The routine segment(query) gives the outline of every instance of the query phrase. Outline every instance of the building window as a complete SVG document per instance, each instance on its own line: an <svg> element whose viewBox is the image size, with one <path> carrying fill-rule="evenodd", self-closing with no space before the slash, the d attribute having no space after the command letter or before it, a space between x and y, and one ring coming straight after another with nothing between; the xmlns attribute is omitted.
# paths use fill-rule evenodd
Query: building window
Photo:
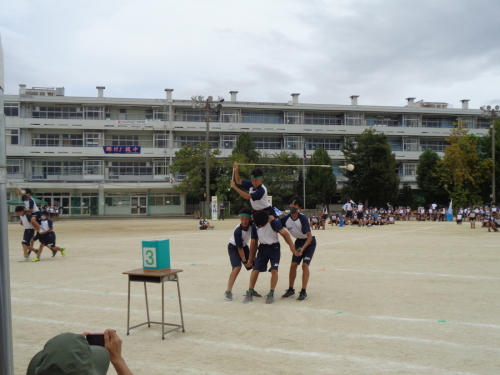
<svg viewBox="0 0 500 375"><path fill-rule="evenodd" d="M84 160L84 174L87 175L103 175L103 161L101 160Z"/></svg>
<svg viewBox="0 0 500 375"><path fill-rule="evenodd" d="M104 116L103 107L97 106L85 106L84 109L84 113L85 119L94 120L99 120L104 119Z"/></svg>
<svg viewBox="0 0 500 375"><path fill-rule="evenodd" d="M20 159L7 159L7 174L10 175L23 175L24 173L24 160Z"/></svg>
<svg viewBox="0 0 500 375"><path fill-rule="evenodd" d="M125 135L107 135L105 139L106 145L115 146L139 146L149 148L153 147L153 141L150 135Z"/></svg>
<svg viewBox="0 0 500 375"><path fill-rule="evenodd" d="M168 112L164 109L162 110L158 108L154 108L153 111L153 120L162 121L168 121Z"/></svg>
<svg viewBox="0 0 500 375"><path fill-rule="evenodd" d="M342 146L344 140L340 139L324 138L307 138L306 140L305 138L306 146L306 150L315 150L321 148L325 150L340 150Z"/></svg>
<svg viewBox="0 0 500 375"><path fill-rule="evenodd" d="M125 205L129 206L130 204L130 196L125 195L113 194L107 194L105 198L105 202L106 206L118 206Z"/></svg>
<svg viewBox="0 0 500 375"><path fill-rule="evenodd" d="M424 116L422 120L422 127L446 128L452 128L453 118L439 117L430 117Z"/></svg>
<svg viewBox="0 0 500 375"><path fill-rule="evenodd" d="M287 124L302 124L303 122L303 112L291 112L286 111L285 113L284 111L284 123Z"/></svg>
<svg viewBox="0 0 500 375"><path fill-rule="evenodd" d="M4 105L4 112L5 116L19 116L19 104L17 103L11 103L5 102Z"/></svg>
<svg viewBox="0 0 500 375"><path fill-rule="evenodd" d="M390 146L392 151L402 151L402 149L401 142L398 140L388 140L388 142Z"/></svg>
<svg viewBox="0 0 500 375"><path fill-rule="evenodd" d="M399 116L392 116L384 115L380 116L374 115L366 115L365 117L367 126L387 126L396 127L401 126L401 124Z"/></svg>
<svg viewBox="0 0 500 375"><path fill-rule="evenodd" d="M6 144L9 145L17 145L21 144L19 142L20 129L6 129Z"/></svg>
<svg viewBox="0 0 500 375"><path fill-rule="evenodd" d="M285 136L284 138L285 150L298 150L302 149L302 137L300 136Z"/></svg>
<svg viewBox="0 0 500 375"><path fill-rule="evenodd" d="M220 148L223 149L234 149L234 148L236 144L237 136L235 135L221 135L220 138Z"/></svg>
<svg viewBox="0 0 500 375"><path fill-rule="evenodd" d="M445 147L447 146L447 142L445 141L431 140L420 140L420 143L421 151L425 151L428 149L430 149L437 152L444 152Z"/></svg>
<svg viewBox="0 0 500 375"><path fill-rule="evenodd" d="M180 111L176 112L175 119L177 121L200 122L205 122L205 111L203 110L187 110L185 111ZM216 113L211 113L209 117L211 122L219 122L219 117Z"/></svg>
<svg viewBox="0 0 500 375"><path fill-rule="evenodd" d="M32 118L55 119L83 119L83 112L81 107L50 107L42 106L40 107L31 107L32 111Z"/></svg>
<svg viewBox="0 0 500 375"><path fill-rule="evenodd" d="M353 125L358 126L363 124L363 114L361 113L346 113L345 116L345 124L348 125Z"/></svg>
<svg viewBox="0 0 500 375"><path fill-rule="evenodd" d="M60 144L60 135L58 134L35 134L37 133L33 134L32 142L32 146L51 147L58 147Z"/></svg>
<svg viewBox="0 0 500 375"><path fill-rule="evenodd" d="M457 118L457 120L458 123L463 123L465 126L465 128L474 128L474 117L468 116L464 116Z"/></svg>
<svg viewBox="0 0 500 375"><path fill-rule="evenodd" d="M477 128L482 129L489 129L491 126L491 120L486 118L477 118Z"/></svg>
<svg viewBox="0 0 500 375"><path fill-rule="evenodd" d="M405 138L403 138L403 151L419 151L419 139Z"/></svg>
<svg viewBox="0 0 500 375"><path fill-rule="evenodd" d="M256 150L257 149L276 149L278 150L282 149L282 138L260 137L255 137L257 138L253 138Z"/></svg>
<svg viewBox="0 0 500 375"><path fill-rule="evenodd" d="M239 122L239 110L221 110L220 115L220 122L232 123L236 123Z"/></svg>
<svg viewBox="0 0 500 375"><path fill-rule="evenodd" d="M279 124L283 123L283 117L282 113L268 112L242 112L242 123L262 123L275 124Z"/></svg>
<svg viewBox="0 0 500 375"><path fill-rule="evenodd" d="M343 116L341 115L335 114L337 115L329 114L307 114L306 112L304 120L304 124L319 125L342 125L342 120Z"/></svg>
<svg viewBox="0 0 500 375"><path fill-rule="evenodd" d="M205 137L203 136L176 136L175 139L175 147L180 148L186 146L195 146L202 143L205 143ZM210 148L213 149L218 148L219 144L219 138L217 137L209 137Z"/></svg>
<svg viewBox="0 0 500 375"><path fill-rule="evenodd" d="M32 164L32 179L49 179L54 176L68 176L83 175L83 163L80 161L34 161Z"/></svg>
<svg viewBox="0 0 500 375"><path fill-rule="evenodd" d="M176 205L180 205L181 203L180 194L173 194L169 195L161 194L151 194L149 197L149 205L152 206L159 206Z"/></svg>
<svg viewBox="0 0 500 375"><path fill-rule="evenodd" d="M84 146L87 147L98 147L103 145L102 143L103 137L103 133L84 133Z"/></svg>
<svg viewBox="0 0 500 375"><path fill-rule="evenodd" d="M419 125L419 115L403 115L403 126L406 127L418 127Z"/></svg>
<svg viewBox="0 0 500 375"><path fill-rule="evenodd" d="M65 147L83 147L83 134L62 134L62 145Z"/></svg>
<svg viewBox="0 0 500 375"><path fill-rule="evenodd" d="M416 176L416 174L418 163L403 163L403 175L406 176ZM401 172L401 169L400 170Z"/></svg>
<svg viewBox="0 0 500 375"><path fill-rule="evenodd" d="M155 133L154 136L154 147L157 148L168 148L168 138L169 138L168 134L164 133Z"/></svg>
<svg viewBox="0 0 500 375"><path fill-rule="evenodd" d="M169 174L169 173L168 169L169 165L168 161L164 160L154 160L153 163L153 171L155 176L165 176Z"/></svg>
<svg viewBox="0 0 500 375"><path fill-rule="evenodd" d="M149 162L113 162L109 170L109 174L110 178L117 178L120 176L151 176L153 172Z"/></svg>

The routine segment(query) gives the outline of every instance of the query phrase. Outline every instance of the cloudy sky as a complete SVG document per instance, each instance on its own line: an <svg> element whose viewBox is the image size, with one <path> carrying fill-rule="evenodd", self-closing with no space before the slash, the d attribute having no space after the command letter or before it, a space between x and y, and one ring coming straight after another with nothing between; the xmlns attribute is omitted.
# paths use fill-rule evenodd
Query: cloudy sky
<svg viewBox="0 0 500 375"><path fill-rule="evenodd" d="M477 108L484 104L500 104L500 1L494 0L175 0L0 0L0 30L4 53L6 94L17 94L20 82L32 87L66 87L66 96L97 96L95 86L106 85L105 97L164 98L164 88L174 88L174 99L187 99L196 94L229 97L229 91L236 90L240 101L290 101L290 93L301 93L300 102L348 104L350 95L360 95L359 104L404 106L409 96L428 101L447 102L459 108L461 99L471 99L470 108Z"/></svg>

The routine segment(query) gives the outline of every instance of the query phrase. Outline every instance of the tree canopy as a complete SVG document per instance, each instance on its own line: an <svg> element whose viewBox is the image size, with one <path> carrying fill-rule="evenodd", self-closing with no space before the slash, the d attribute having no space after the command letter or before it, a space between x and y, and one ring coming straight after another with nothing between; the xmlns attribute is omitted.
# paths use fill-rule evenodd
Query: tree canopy
<svg viewBox="0 0 500 375"><path fill-rule="evenodd" d="M475 136L469 135L464 123L454 123L455 127L451 130L450 135L447 139L449 144L444 151L444 157L438 162L439 166L438 174L441 182L444 186L457 206L461 206L481 203L482 201L480 194L481 190L481 184L488 180L491 173L492 161L488 158L481 160L478 153L478 143L479 139Z"/></svg>
<svg viewBox="0 0 500 375"><path fill-rule="evenodd" d="M323 203L329 204L337 189L337 182L332 167L307 167L306 178L306 205L310 208ZM327 165L331 166L332 162L327 152L322 148L317 148L314 152L310 160L310 164L315 165ZM302 195L298 192L302 189L298 189L297 194ZM298 178L298 182L303 179Z"/></svg>
<svg viewBox="0 0 500 375"><path fill-rule="evenodd" d="M438 173L438 166L441 159L437 152L431 149L426 149L419 157L419 165L417 166L416 179L421 194L427 203L435 203L446 204L448 200L448 195L441 182Z"/></svg>
<svg viewBox="0 0 500 375"><path fill-rule="evenodd" d="M175 190L184 194L190 193L203 198L205 191L205 167L206 143L202 142L195 145L189 145L183 146L180 150L175 153L175 158L171 168L171 172L185 175L185 178L180 181L180 183L174 185ZM217 149L212 149L209 156L210 174L210 192L212 196L216 189L216 180L223 170L224 161L216 157L222 153Z"/></svg>
<svg viewBox="0 0 500 375"><path fill-rule="evenodd" d="M384 205L388 202L394 202L398 195L399 187L399 178L396 173L397 163L394 155L387 140L386 134L378 133L373 129L366 129L363 133L355 136L354 139L348 139L344 144L342 149L347 163L355 166L354 171L345 171L346 181L342 191L343 198L350 198L356 201L360 200L364 201L366 205Z"/></svg>

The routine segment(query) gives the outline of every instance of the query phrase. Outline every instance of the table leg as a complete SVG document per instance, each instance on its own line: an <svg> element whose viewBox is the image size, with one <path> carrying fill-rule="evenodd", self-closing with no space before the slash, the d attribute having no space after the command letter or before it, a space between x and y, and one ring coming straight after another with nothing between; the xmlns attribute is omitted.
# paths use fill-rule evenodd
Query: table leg
<svg viewBox="0 0 500 375"><path fill-rule="evenodd" d="M128 299L127 316L127 335L129 335L130 319L130 277L129 275L128 286Z"/></svg>
<svg viewBox="0 0 500 375"><path fill-rule="evenodd" d="M184 325L183 316L181 300L180 288L179 283L179 279L178 275L176 275L176 279L178 292L179 305L180 309L181 320L182 328L182 332L185 332Z"/></svg>
<svg viewBox="0 0 500 375"><path fill-rule="evenodd" d="M150 322L149 310L148 301L147 291L146 282L144 282L145 296L146 303L147 315L148 327L151 327Z"/></svg>
<svg viewBox="0 0 500 375"><path fill-rule="evenodd" d="M163 279L161 283L162 285L162 340L164 340L165 331L164 330L165 325L164 322L164 283Z"/></svg>

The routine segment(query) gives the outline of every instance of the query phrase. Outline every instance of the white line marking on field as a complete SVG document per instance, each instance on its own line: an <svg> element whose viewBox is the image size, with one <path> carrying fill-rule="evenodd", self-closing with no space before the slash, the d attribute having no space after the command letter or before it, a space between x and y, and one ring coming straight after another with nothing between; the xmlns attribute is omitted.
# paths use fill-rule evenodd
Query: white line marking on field
<svg viewBox="0 0 500 375"><path fill-rule="evenodd" d="M396 271L372 270L349 269L333 268L332 270L338 271L353 272L381 273L394 274L417 275L417 276L440 277L464 278L478 279L491 280L500 280L500 278L484 276L457 275L443 274L421 273L416 272Z"/></svg>
<svg viewBox="0 0 500 375"><path fill-rule="evenodd" d="M342 361L358 363L364 366L370 366L370 368L378 367L386 371L388 366L396 370L415 370L423 372L427 372L431 371L435 373L454 375L475 375L469 372L454 371L428 366L422 366L409 363L392 361L381 359L348 355L335 354L316 352L298 351L276 348L266 348L240 344L225 343L200 339L194 339L188 338L187 340L194 343L202 345L216 346L229 349L234 349L243 352L254 351L274 355L276 354L289 356L293 358L302 357L337 362Z"/></svg>

